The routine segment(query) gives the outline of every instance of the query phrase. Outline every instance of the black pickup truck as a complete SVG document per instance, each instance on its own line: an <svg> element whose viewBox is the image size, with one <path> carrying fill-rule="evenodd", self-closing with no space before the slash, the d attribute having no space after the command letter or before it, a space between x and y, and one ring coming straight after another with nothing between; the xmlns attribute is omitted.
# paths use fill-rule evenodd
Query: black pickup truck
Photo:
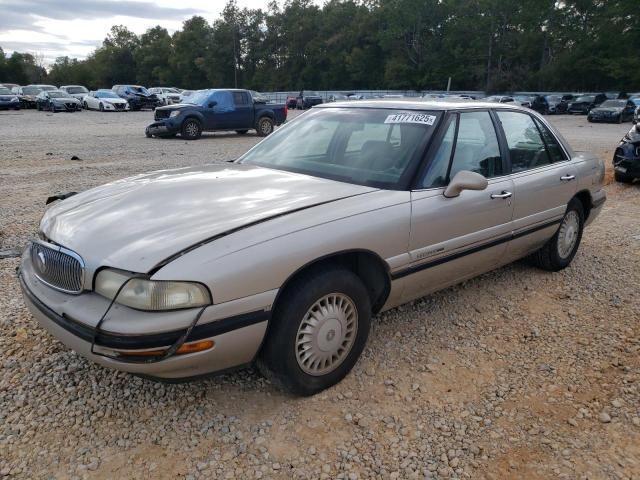
<svg viewBox="0 0 640 480"><path fill-rule="evenodd" d="M147 127L145 132L147 137L171 137L179 134L186 139L198 139L203 131L235 131L239 134L245 134L251 129L255 129L260 136L266 136L273 132L275 126L283 124L287 117L287 107L283 104L268 104L265 100L248 90L232 89L213 89L198 91L189 96L184 103L156 108L154 117L155 121Z"/></svg>

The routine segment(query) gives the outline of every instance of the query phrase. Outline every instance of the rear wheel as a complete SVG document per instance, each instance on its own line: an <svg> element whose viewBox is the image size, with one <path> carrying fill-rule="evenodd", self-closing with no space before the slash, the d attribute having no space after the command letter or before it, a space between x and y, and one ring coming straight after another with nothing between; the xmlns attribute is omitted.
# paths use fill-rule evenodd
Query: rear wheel
<svg viewBox="0 0 640 480"><path fill-rule="evenodd" d="M83 103L83 108L87 110L88 110L88 105L86 101Z"/></svg>
<svg viewBox="0 0 640 480"><path fill-rule="evenodd" d="M268 117L263 117L259 119L257 127L257 132L259 136L267 136L273 132L274 128L274 123L272 119Z"/></svg>
<svg viewBox="0 0 640 480"><path fill-rule="evenodd" d="M103 112L104 110L104 106L102 102L99 105L99 111Z"/></svg>
<svg viewBox="0 0 640 480"><path fill-rule="evenodd" d="M533 263L544 270L553 271L558 271L567 267L573 259L579 247L582 236L584 224L584 211L581 202L576 199L572 199L568 206L559 228L555 235L538 251L531 256Z"/></svg>
<svg viewBox="0 0 640 480"><path fill-rule="evenodd" d="M182 127L181 132L182 137L188 140L193 140L198 139L201 135L202 131L200 123L196 119L190 118L192 119L187 119L184 123Z"/></svg>
<svg viewBox="0 0 640 480"><path fill-rule="evenodd" d="M312 270L303 274L285 291L275 307L268 334L258 359L258 368L277 387L297 395L313 395L337 383L344 378L356 363L366 343L370 327L371 305L366 288L353 272L339 267L329 267Z"/></svg>

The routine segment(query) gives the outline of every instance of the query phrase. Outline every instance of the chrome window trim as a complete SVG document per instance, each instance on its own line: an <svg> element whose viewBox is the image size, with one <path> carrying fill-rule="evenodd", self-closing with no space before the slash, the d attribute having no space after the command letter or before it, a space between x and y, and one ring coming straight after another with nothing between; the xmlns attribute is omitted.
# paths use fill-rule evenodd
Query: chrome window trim
<svg viewBox="0 0 640 480"><path fill-rule="evenodd" d="M44 284L51 288L61 292L76 295L81 294L84 290L85 268L86 266L81 256L75 252L64 247L38 239L33 239L30 243L36 243L41 245L46 248L65 254L73 258L79 262L81 270L81 290L78 291L74 290L68 290L52 284L42 278L38 273L34 267L33 273L36 278ZM33 260L31 257L31 261L33 264Z"/></svg>

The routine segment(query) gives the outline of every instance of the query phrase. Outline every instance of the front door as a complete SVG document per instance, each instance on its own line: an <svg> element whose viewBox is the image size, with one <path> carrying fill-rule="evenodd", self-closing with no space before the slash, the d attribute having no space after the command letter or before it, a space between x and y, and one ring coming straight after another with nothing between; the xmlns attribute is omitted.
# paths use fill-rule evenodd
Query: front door
<svg viewBox="0 0 640 480"><path fill-rule="evenodd" d="M409 243L410 263L408 268L395 273L395 277L405 277L403 300L408 301L499 266L511 235L514 186L505 169L493 120L488 111L472 111L449 116L444 127L444 134L435 151L429 166L419 181L418 188L412 192L411 230ZM489 185L484 191L463 190L459 197L447 198L443 195L445 188L456 173L463 170L472 171L487 177Z"/></svg>

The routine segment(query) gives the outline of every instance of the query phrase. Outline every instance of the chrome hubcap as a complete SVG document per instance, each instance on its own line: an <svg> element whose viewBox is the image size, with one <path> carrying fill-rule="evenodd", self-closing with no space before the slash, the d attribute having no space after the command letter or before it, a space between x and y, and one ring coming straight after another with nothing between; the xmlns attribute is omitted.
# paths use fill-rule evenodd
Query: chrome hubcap
<svg viewBox="0 0 640 480"><path fill-rule="evenodd" d="M569 257L573 250L578 240L579 226L580 224L578 214L572 210L566 214L561 225L558 236L558 253L561 258L565 259Z"/></svg>
<svg viewBox="0 0 640 480"><path fill-rule="evenodd" d="M331 372L343 362L354 344L358 326L358 315L354 302L347 296L340 293L333 293L323 297L312 305L303 318L298 330L296 338L296 357L298 364L303 371L309 375L318 376Z"/></svg>
<svg viewBox="0 0 640 480"><path fill-rule="evenodd" d="M266 134L270 133L271 129L271 126L269 122L267 121L263 121L262 124L262 132Z"/></svg>

